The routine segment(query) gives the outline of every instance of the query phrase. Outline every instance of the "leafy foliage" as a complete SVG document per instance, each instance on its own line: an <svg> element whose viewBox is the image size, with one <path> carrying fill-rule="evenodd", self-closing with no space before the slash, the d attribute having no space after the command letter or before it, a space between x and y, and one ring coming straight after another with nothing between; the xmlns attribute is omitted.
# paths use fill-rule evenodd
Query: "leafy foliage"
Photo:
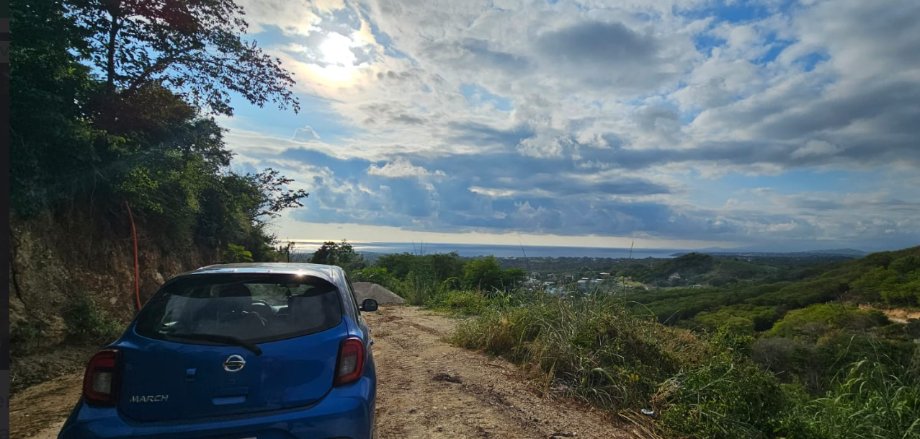
<svg viewBox="0 0 920 439"><path fill-rule="evenodd" d="M253 262L252 253L244 248L244 247L232 244L228 244L228 248L225 254L225 260L232 263Z"/></svg>
<svg viewBox="0 0 920 439"><path fill-rule="evenodd" d="M357 268L363 267L363 258L355 252L353 247L344 240L340 244L333 241L325 242L310 258L309 262L318 264L335 265L351 270Z"/></svg>
<svg viewBox="0 0 920 439"><path fill-rule="evenodd" d="M93 299L90 294L79 294L70 301L69 308L65 310L62 316L67 326L68 336L72 338L99 343L111 342L120 335L123 330L123 325L103 310Z"/></svg>
<svg viewBox="0 0 920 439"><path fill-rule="evenodd" d="M144 89L154 84L176 90L184 101L218 114L231 115L230 94L236 93L260 107L272 100L282 108L292 106L296 112L300 105L289 89L294 83L290 73L282 69L280 60L271 58L256 45L240 38L248 28L243 9L233 0L70 0L68 5L78 19L77 26L87 34L88 58L98 71L103 72L106 92L103 102L107 107L120 100L129 100ZM116 122L111 111L101 108L104 121Z"/></svg>
<svg viewBox="0 0 920 439"><path fill-rule="evenodd" d="M831 438L845 437L852 438L920 438L920 381L916 363L906 368L867 360L862 360L852 365L846 373L838 378L834 387L827 395L808 404L803 411L816 437Z"/></svg>
<svg viewBox="0 0 920 439"><path fill-rule="evenodd" d="M503 270L494 256L488 256L484 258L476 259L467 262L463 267L463 275L462 279L464 287L489 292L497 290L500 291L512 289L527 276L523 269L518 268L514 268Z"/></svg>
<svg viewBox="0 0 920 439"><path fill-rule="evenodd" d="M13 46L12 87L14 109L11 113L11 195L14 214L25 219L46 212L56 216L89 215L103 225L119 221L126 201L155 244L173 251L185 251L196 245L227 250L231 242L251 252L253 260L272 260L278 256L272 245L274 238L267 230L265 222L286 208L299 207L307 192L287 188L292 181L269 169L261 173L242 175L227 171L232 155L223 142L223 131L208 113L230 114L228 92L241 92L244 98L260 105L268 101L297 106L288 88L292 84L290 75L253 45L239 40L240 31L245 28L241 8L230 0L205 0L189 2L116 0L27 0L11 5L11 20L19 43Z"/></svg>
<svg viewBox="0 0 920 439"><path fill-rule="evenodd" d="M388 273L386 268L373 266L372 267L368 267L351 272L351 280L357 282L371 282L385 287L390 288L394 281L394 277Z"/></svg>

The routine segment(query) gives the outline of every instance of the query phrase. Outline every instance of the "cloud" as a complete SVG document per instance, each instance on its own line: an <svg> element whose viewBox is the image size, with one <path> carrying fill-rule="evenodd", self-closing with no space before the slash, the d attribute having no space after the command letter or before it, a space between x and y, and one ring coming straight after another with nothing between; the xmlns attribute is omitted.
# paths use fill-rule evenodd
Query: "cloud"
<svg viewBox="0 0 920 439"><path fill-rule="evenodd" d="M649 29L643 30L633 29L620 22L601 22L589 21L573 23L563 28L546 32L537 38L535 45L542 62L541 67L558 74L580 79L580 85L595 88L611 88L619 92L630 93L653 90L677 78L682 71L689 66L696 52L689 39L679 37L657 38Z"/></svg>
<svg viewBox="0 0 920 439"><path fill-rule="evenodd" d="M825 141L814 140L810 141L804 146L795 150L792 154L792 158L799 158L813 156L823 156L832 155L840 150L838 147Z"/></svg>
<svg viewBox="0 0 920 439"><path fill-rule="evenodd" d="M599 66L618 69L651 63L659 51L659 43L650 35L634 31L621 23L588 22L590 23L576 23L565 28L544 33L537 41L538 50L545 58L556 62L584 66Z"/></svg>
<svg viewBox="0 0 920 439"><path fill-rule="evenodd" d="M296 131L293 141L232 129L227 141L248 165L279 164L311 186L311 203L297 218L430 230L614 235L724 240L748 243L902 243L918 238L916 177L920 159L920 33L920 7L908 0L821 0L797 3L756 0L743 6L751 15L737 18L720 3L691 0L623 1L612 8L602 2L443 1L367 1L272 5L249 16L258 34L296 75L298 92L324 103L328 116L347 128L326 126L315 117L284 128ZM277 121L262 121L276 133Z"/></svg>
<svg viewBox="0 0 920 439"><path fill-rule="evenodd" d="M379 176L391 178L397 178L416 177L420 178L435 177L445 177L446 175L443 171L437 170L433 171L429 171L422 167L413 165L409 162L403 159L397 159L396 161L387 163L382 166L371 165L367 170L368 175Z"/></svg>
<svg viewBox="0 0 920 439"><path fill-rule="evenodd" d="M310 126L306 126L296 130L292 140L300 142L307 142L311 141L320 140L319 134L314 131Z"/></svg>

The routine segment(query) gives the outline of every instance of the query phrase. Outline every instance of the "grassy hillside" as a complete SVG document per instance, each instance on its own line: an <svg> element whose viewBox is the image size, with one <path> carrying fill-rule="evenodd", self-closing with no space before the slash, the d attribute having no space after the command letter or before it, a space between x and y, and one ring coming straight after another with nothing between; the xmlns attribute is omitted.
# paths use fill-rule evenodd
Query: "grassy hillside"
<svg viewBox="0 0 920 439"><path fill-rule="evenodd" d="M636 312L653 312L661 322L676 324L683 320L693 319L702 312L707 312L695 322L705 324L716 316L731 316L733 320L746 319L748 325L759 331L767 329L789 310L834 301L869 303L881 303L887 306L920 306L920 246L898 251L877 253L859 259L796 269L782 270L769 266L758 268L748 266L756 264L739 261L723 261L703 255L686 255L674 260L661 262L647 271L659 275L680 269L696 274L697 278L713 276L713 268L720 262L726 272L730 272L735 281L720 287L698 288L665 288L653 291L633 290L628 293L628 299L642 305ZM745 273L772 274L757 281L743 281Z"/></svg>
<svg viewBox="0 0 920 439"><path fill-rule="evenodd" d="M789 270L785 267L777 267L775 263L761 263L748 261L738 257L716 256L697 253L690 253L673 259L645 261L635 261L621 269L617 270L618 275L625 276L647 284L661 287L690 286L695 285L720 286L740 281L750 281L767 279L780 276Z"/></svg>
<svg viewBox="0 0 920 439"><path fill-rule="evenodd" d="M509 358L525 368L547 395L559 393L579 398L657 432L661 437L722 438L920 438L920 321L894 323L879 311L860 309L854 302L916 303L917 248L870 255L862 259L825 264L771 263L698 255L641 263L627 268L648 281L679 272L693 282L723 274L726 284L701 288L671 287L608 292L599 290L562 297L520 288L475 288L480 282L456 282L423 273L437 273L435 258L403 255L382 266L368 267L355 275L384 274L404 294L433 308L471 315L452 338L456 344ZM454 260L453 272L463 273L466 262ZM641 413L651 409L653 417Z"/></svg>

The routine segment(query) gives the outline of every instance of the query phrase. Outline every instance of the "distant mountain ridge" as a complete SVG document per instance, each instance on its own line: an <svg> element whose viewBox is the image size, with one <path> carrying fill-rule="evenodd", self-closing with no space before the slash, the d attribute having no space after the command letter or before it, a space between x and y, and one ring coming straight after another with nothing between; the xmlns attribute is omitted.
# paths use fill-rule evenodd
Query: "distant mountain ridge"
<svg viewBox="0 0 920 439"><path fill-rule="evenodd" d="M783 252L779 251L767 251L751 249L749 250L737 249L733 250L718 248L719 249L703 250L696 251L696 253L702 253L719 256L761 256L784 257L800 257L812 255L827 255L857 258L864 257L870 253L855 249L848 248L840 249L826 249L820 250L798 251ZM670 255L676 257L682 256L693 252L680 252Z"/></svg>

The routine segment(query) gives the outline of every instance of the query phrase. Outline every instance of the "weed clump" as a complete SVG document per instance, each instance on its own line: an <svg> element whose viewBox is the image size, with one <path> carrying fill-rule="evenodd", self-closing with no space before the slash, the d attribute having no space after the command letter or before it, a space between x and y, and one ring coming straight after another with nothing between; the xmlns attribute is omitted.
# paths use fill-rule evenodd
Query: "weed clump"
<svg viewBox="0 0 920 439"><path fill-rule="evenodd" d="M100 307L89 294L76 294L68 308L64 311L62 316L67 326L68 337L77 341L95 343L103 343L112 341L120 335L124 328L123 324Z"/></svg>

